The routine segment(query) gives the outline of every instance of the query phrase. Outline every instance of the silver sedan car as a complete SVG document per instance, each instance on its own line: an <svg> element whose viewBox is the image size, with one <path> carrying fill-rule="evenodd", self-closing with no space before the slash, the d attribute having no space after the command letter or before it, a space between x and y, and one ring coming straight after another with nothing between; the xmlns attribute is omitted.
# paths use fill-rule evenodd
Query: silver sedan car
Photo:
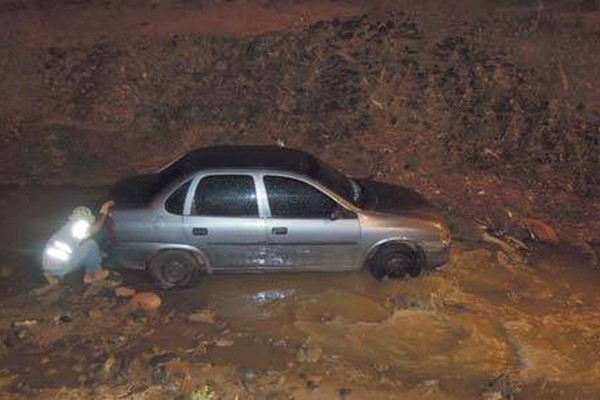
<svg viewBox="0 0 600 400"><path fill-rule="evenodd" d="M449 259L451 238L444 219L419 195L405 188L369 180L350 179L310 154L298 150L267 146L220 146L200 149L187 154L156 173L127 179L116 184L108 195L117 203L112 222L115 257L125 266L148 270L163 288L189 286L200 274L217 272L322 271L344 271L368 268L377 279L418 275L422 271L444 264Z"/></svg>

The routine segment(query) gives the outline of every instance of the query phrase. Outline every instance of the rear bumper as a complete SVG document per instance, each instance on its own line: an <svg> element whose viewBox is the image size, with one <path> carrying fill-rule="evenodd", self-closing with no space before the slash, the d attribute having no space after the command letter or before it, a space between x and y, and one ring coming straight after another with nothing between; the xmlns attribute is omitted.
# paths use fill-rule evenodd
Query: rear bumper
<svg viewBox="0 0 600 400"><path fill-rule="evenodd" d="M129 244L123 244L119 243L112 251L112 255L118 262L120 268L145 270L147 260L154 251L152 248L145 248L145 246L138 246Z"/></svg>
<svg viewBox="0 0 600 400"><path fill-rule="evenodd" d="M425 264L426 268L435 268L449 262L451 254L451 246L436 242L437 243L428 243L426 247L424 247L425 257Z"/></svg>

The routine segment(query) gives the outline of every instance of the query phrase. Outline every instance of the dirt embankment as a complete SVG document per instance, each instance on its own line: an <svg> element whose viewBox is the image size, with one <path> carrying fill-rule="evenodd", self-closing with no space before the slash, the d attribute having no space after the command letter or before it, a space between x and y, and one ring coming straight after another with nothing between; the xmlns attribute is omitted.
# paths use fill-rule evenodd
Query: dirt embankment
<svg viewBox="0 0 600 400"><path fill-rule="evenodd" d="M463 2L374 2L367 8L356 3L298 1L294 2L123 2L6 1L1 3L0 112L2 180L10 182L104 182L153 168L194 147L217 143L280 143L313 151L349 172L412 185L440 203L472 215L488 217L494 225L519 225L523 217L538 217L556 225L562 237L594 240L600 208L598 204L600 101L592 83L598 80L598 14L596 2L534 2L524 5L483 1Z"/></svg>

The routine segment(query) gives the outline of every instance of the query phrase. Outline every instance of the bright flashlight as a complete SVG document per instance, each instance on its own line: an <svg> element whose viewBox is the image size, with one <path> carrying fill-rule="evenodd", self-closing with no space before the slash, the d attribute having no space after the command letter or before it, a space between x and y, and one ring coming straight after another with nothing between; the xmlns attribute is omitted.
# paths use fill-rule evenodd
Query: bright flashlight
<svg viewBox="0 0 600 400"><path fill-rule="evenodd" d="M82 219L80 219L73 224L71 231L72 236L77 239L83 239L87 238L89 233L90 223Z"/></svg>

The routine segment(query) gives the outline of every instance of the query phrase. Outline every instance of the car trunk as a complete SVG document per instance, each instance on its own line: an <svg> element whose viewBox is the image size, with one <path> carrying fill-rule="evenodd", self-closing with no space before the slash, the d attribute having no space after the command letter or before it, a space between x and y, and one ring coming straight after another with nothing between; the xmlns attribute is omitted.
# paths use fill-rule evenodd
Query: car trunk
<svg viewBox="0 0 600 400"><path fill-rule="evenodd" d="M144 207L149 204L153 197L161 189L159 175L153 174L141 175L132 177L118 182L110 189L108 198L116 202L116 208L119 209Z"/></svg>

